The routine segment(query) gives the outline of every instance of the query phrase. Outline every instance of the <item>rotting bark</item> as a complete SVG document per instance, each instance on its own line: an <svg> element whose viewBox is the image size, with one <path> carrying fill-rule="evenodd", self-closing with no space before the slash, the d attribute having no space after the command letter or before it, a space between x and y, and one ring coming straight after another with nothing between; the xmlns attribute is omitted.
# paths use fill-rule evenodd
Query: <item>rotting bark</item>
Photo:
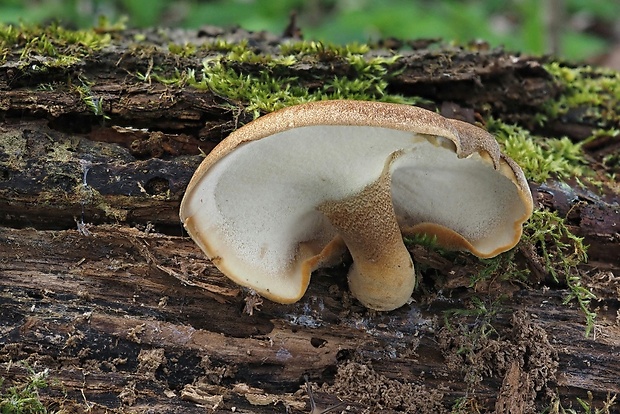
<svg viewBox="0 0 620 414"><path fill-rule="evenodd" d="M347 295L346 265L317 272L304 299L293 306L263 302L251 316L243 310L251 295L222 276L181 231L177 210L186 185L202 157L229 131L252 118L241 106L209 91L140 81L135 75L158 67L169 74L179 67L200 67L199 59L173 57L164 47L141 53L130 41L135 33L123 33L112 46L88 56L76 67L41 71L9 61L0 67L0 286L0 361L7 370L1 375L11 381L27 376L21 360L36 370L50 368L50 377L63 383L44 392L47 398L68 410L99 412L205 412L203 406L248 412L304 412L308 397L300 390L304 374L324 385L319 393L320 405L334 404L343 397L354 413L381 404L384 412L449 409L459 400L500 412L530 412L549 403L549 395L557 390L565 407L592 392L594 404L600 407L609 394L620 393L620 320L618 197L552 181L542 184L531 183L537 206L555 210L589 246L590 263L583 268L585 284L597 294L597 322L592 336L585 338L584 316L577 306L562 304L567 292L562 284L543 279L540 286L520 285L493 280L469 287L469 275L480 267L469 255L459 255L459 267L433 251L412 246L414 261L426 269L412 303L391 313L369 313ZM560 90L537 60L497 51L468 51L451 49L413 50L396 64L388 89L429 99L446 115L475 121L482 113L532 126L537 109ZM316 85L323 79L348 73L346 63L336 60L298 63L288 68L302 83ZM260 52L269 54L280 39L266 35L210 29L196 33L168 33L166 39L202 42L213 36L247 37ZM66 81L89 80L91 93L102 98L106 119L93 113ZM546 126L577 139L596 126L557 121ZM471 313L471 298L484 298L488 315ZM404 394L420 394L420 400L397 398L389 390L398 388ZM53 92L37 89L38 85L57 82L62 85ZM166 44L158 31L145 36L156 44ZM261 71L265 67L243 63L244 71ZM470 312L460 317L452 311L465 308ZM355 375L377 385L356 383Z"/></svg>

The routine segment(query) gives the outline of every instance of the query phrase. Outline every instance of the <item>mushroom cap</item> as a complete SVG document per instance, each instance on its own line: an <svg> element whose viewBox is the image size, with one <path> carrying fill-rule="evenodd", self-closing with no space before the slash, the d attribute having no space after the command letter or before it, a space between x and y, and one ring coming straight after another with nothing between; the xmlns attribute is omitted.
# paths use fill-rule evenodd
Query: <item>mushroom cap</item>
<svg viewBox="0 0 620 414"><path fill-rule="evenodd" d="M335 227L318 208L324 203L345 199L361 192L380 177L387 159L391 157L391 197L384 202L391 203L403 233L426 233L437 236L438 243L450 248L467 250L480 257L492 257L513 247L520 240L522 223L531 215L533 205L530 190L522 171L515 162L502 154L493 136L480 128L413 106L373 102L337 100L313 102L286 108L259 118L232 133L210 152L192 177L181 204L180 217L188 233L220 270L237 283L252 288L265 297L280 303L294 303L305 293L312 270L329 262L344 251L344 244Z"/></svg>

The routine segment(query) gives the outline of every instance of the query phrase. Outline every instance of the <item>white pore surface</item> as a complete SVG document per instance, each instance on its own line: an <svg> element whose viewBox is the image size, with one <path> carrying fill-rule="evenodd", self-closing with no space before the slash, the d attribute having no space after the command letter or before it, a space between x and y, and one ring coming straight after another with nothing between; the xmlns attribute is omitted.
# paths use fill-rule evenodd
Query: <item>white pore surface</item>
<svg viewBox="0 0 620 414"><path fill-rule="evenodd" d="M455 231L465 238L483 255L490 254L500 247L510 245L515 239L515 222L525 215L525 208L519 197L516 185L509 179L493 169L492 165L483 161L477 153L465 159L458 159L454 153L425 145L420 145L418 150L397 160L393 166L392 179L392 197L399 223L402 228L425 222L436 223Z"/></svg>
<svg viewBox="0 0 620 414"><path fill-rule="evenodd" d="M507 232L507 239L514 237L513 229L502 229L496 216L511 216L510 206L517 195L516 187L488 164L475 159L459 160L451 150L433 145L423 138L412 133L382 128L339 126L314 126L297 128L242 145L213 165L194 189L184 215L191 218L195 227L204 229L199 237L209 242L211 257L218 256L228 276L242 284L279 297L297 299L307 286L301 286L299 266L299 243L311 240L324 247L337 233L316 207L324 201L341 199L359 192L380 176L389 155L400 149L408 150L393 165L393 196L396 210L406 225L429 220L454 229L469 238L482 240L497 232Z"/></svg>

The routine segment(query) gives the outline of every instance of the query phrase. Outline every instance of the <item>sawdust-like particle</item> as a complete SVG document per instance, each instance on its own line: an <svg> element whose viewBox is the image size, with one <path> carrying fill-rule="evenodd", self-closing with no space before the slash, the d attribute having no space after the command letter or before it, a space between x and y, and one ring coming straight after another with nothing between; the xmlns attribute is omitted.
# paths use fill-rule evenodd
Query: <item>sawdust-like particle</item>
<svg viewBox="0 0 620 414"><path fill-rule="evenodd" d="M486 378L495 378L503 380L496 403L496 412L517 413L536 413L535 403L538 398L550 398L554 395L553 387L558 366L557 352L550 343L545 330L540 326L524 311L516 311L512 317L511 328L491 334L488 328L485 334L473 329L466 324L461 324L455 329L446 328L439 332L438 341L449 369L462 372L469 388L474 389Z"/></svg>
<svg viewBox="0 0 620 414"><path fill-rule="evenodd" d="M403 383L388 378L376 372L368 365L356 362L348 362L338 367L334 385L328 386L324 385L322 391L327 393L336 394L343 400L352 404L358 404L364 408L364 413L375 413L387 410L392 410L404 413L447 413L448 411L442 404L443 395L440 391L411 383Z"/></svg>
<svg viewBox="0 0 620 414"><path fill-rule="evenodd" d="M164 355L164 348L159 348L161 349L141 350L138 356L139 365L137 369L137 372L146 376L152 379L155 379L155 373L160 366L166 363L166 359Z"/></svg>

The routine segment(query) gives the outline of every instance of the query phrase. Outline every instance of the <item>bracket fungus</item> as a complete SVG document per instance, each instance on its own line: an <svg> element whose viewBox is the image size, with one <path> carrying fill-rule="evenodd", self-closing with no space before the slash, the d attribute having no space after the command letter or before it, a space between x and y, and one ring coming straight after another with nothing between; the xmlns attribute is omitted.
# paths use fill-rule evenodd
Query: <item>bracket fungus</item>
<svg viewBox="0 0 620 414"><path fill-rule="evenodd" d="M315 102L289 107L261 117L233 132L208 154L191 179L181 205L180 217L190 236L226 276L276 302L293 303L305 294L312 270L331 264L348 249L353 260L348 277L350 292L369 309L392 310L406 304L414 288L415 274L411 257L402 239L403 234L426 234L435 236L438 244L447 248L466 250L480 257L492 257L513 247L520 239L523 224L531 214L533 206L531 194L523 172L514 161L502 154L493 136L480 128L413 106L373 102L337 100Z"/></svg>

